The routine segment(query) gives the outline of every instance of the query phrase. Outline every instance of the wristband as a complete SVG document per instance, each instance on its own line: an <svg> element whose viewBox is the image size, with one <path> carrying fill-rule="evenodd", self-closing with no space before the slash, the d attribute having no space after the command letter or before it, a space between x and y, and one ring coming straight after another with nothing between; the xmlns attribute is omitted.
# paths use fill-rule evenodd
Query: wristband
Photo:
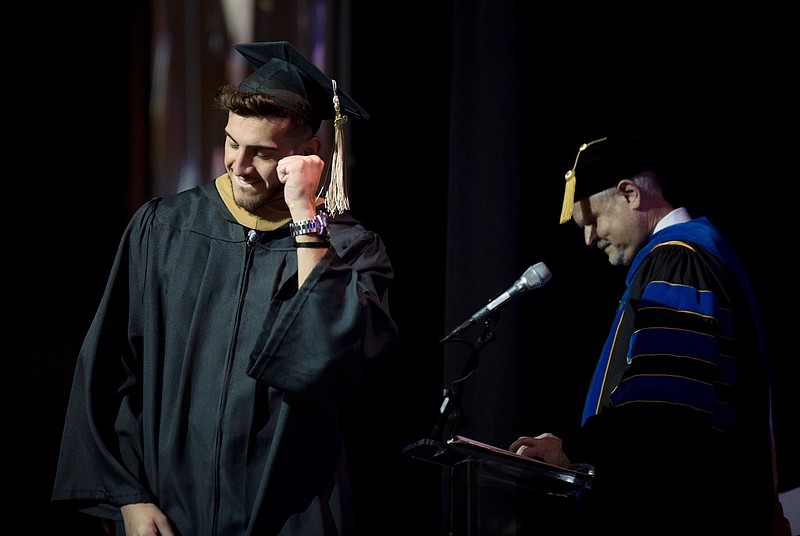
<svg viewBox="0 0 800 536"><path fill-rule="evenodd" d="M331 245L329 241L325 240L325 241L300 242L295 242L293 247L300 248L327 248Z"/></svg>

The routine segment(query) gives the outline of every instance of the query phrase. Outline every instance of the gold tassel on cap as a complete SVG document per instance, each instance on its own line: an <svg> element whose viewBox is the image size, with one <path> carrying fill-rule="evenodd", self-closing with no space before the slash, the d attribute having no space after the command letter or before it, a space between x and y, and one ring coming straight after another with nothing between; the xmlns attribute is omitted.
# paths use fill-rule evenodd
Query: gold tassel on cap
<svg viewBox="0 0 800 536"><path fill-rule="evenodd" d="M572 169L565 174L565 190L560 219L560 224L566 223L571 219L575 200L574 198L576 185L576 171L578 160L582 152L592 145L607 139L606 137L587 143L582 144L579 149Z"/></svg>
<svg viewBox="0 0 800 536"><path fill-rule="evenodd" d="M328 188L326 193L325 206L330 216L333 217L347 210L350 208L345 186L344 175L345 168L344 137L342 126L348 120L348 116L340 114L340 104L337 92L337 85L335 80L332 80L333 90L333 100L335 112L334 127L335 131L333 152L330 161L330 175Z"/></svg>
<svg viewBox="0 0 800 536"><path fill-rule="evenodd" d="M574 203L575 182L576 182L574 169L567 171L565 178L566 181L565 186L565 192L561 211L560 224L566 223L571 219Z"/></svg>

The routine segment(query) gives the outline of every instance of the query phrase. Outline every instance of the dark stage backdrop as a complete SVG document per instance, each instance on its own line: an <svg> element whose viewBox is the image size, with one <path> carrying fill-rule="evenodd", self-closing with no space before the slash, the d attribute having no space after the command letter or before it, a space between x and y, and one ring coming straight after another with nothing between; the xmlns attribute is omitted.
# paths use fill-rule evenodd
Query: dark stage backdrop
<svg viewBox="0 0 800 536"><path fill-rule="evenodd" d="M577 227L557 224L561 193L550 189L579 146L610 127L635 126L663 143L675 158L673 177L692 186L685 203L695 215L706 214L733 240L750 272L763 313L775 376L775 432L782 490L800 487L796 422L800 409L794 390L798 369L790 319L778 299L794 295L787 256L797 138L796 81L789 75L791 60L786 12L726 12L726 24L691 13L625 14L623 26L613 13L541 13L526 2L477 0L460 2L336 2L347 20L339 21L341 61L349 66L350 93L371 115L367 122L352 122L348 136L352 212L384 237L397 273L392 305L402 334L399 346L372 365L369 383L347 407L344 416L362 533L440 534L446 510L441 469L403 455L403 447L432 433L444 388L460 374L471 349L464 343L439 344L440 338L507 288L531 265L543 261L553 273L550 282L504 307L493 329L495 339L480 352L477 371L466 381L458 432L503 447L521 434L559 432L578 424L584 392L623 284L624 270L608 266L604 256L583 246ZM118 241L133 207L149 196L148 79L149 11L138 1L107 6L101 2L61 5L17 19L35 20L46 54L34 57L23 47L10 53L13 124L6 233L11 245L3 342L4 474L10 475L10 511L42 533L82 527L82 519L50 508L49 499L70 382L80 345L103 289ZM482 333L478 326L462 334L471 343Z"/></svg>

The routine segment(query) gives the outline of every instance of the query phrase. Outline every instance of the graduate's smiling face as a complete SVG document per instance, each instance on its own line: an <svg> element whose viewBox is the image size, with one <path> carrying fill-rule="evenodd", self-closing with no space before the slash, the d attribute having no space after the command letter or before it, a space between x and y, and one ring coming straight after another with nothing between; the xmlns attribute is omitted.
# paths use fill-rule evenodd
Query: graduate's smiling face
<svg viewBox="0 0 800 536"><path fill-rule="evenodd" d="M289 118L271 117L245 117L230 112L225 129L226 137L224 156L224 162L231 180L234 199L237 205L251 213L257 213L259 208L272 201L283 199L283 184L279 181L276 168L279 160L293 154L309 154L315 150L314 142L315 138L308 132L300 136L292 126Z"/></svg>

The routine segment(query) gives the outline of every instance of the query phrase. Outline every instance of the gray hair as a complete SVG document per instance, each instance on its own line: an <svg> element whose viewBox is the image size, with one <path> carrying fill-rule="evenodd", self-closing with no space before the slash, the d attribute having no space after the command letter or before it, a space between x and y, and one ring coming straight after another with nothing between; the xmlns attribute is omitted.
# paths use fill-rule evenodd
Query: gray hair
<svg viewBox="0 0 800 536"><path fill-rule="evenodd" d="M662 196L663 194L662 190L656 176L655 172L649 170L640 173L629 179L648 196ZM616 185L600 192L599 195L603 197L608 197L612 196L616 188Z"/></svg>

